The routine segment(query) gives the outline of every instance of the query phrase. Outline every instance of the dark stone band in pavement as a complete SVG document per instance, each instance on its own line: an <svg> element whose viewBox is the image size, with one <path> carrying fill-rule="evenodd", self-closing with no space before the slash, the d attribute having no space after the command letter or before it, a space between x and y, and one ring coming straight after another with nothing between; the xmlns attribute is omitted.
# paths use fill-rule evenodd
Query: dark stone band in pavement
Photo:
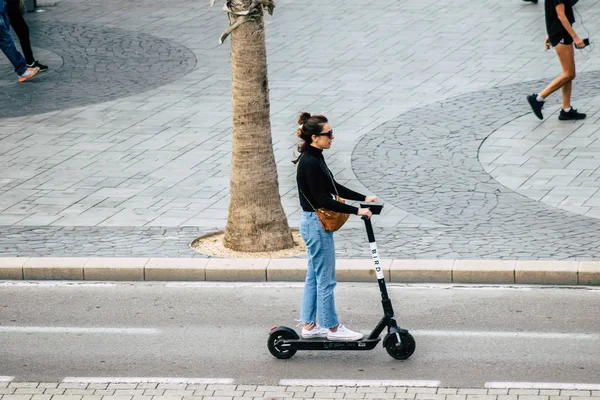
<svg viewBox="0 0 600 400"><path fill-rule="evenodd" d="M63 65L57 70L52 70L24 84L16 84L0 86L0 102L3 106L0 116L4 118L31 115L100 103L144 92L177 80L194 69L196 62L195 53L178 43L146 34L117 29L107 29L89 25L85 26L63 22L48 22L34 21L30 26L32 43L37 47L44 48L62 57Z"/></svg>
<svg viewBox="0 0 600 400"><path fill-rule="evenodd" d="M211 231L194 227L173 228L151 227L65 227L43 226L30 227L18 226L0 226L0 256L5 257L174 257L207 257L193 251L188 245L196 238Z"/></svg>

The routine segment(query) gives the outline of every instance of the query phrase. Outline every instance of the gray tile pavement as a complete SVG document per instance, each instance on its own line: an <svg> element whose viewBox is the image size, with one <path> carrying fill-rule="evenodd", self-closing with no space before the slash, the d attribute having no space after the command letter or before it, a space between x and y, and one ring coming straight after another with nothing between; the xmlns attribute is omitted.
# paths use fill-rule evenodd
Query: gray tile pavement
<svg viewBox="0 0 600 400"><path fill-rule="evenodd" d="M4 98L0 124L0 200L0 252L4 255L142 255L193 256L187 247L191 236L224 227L230 154L230 80L227 44L219 46L216 39L227 23L219 7L208 9L207 2L187 0L165 9L163 1L149 0L141 7L115 0L91 1L64 0L44 13L28 15L35 47L42 47L56 68L33 85L16 85L0 59L0 94ZM462 135L480 138L509 122L523 145L540 122L527 116L522 96L542 84L520 83L553 77L559 69L555 55L540 50L543 33L543 7L514 2L500 4L487 0L464 7L448 0L366 7L358 0L345 1L342 14L336 2L279 2L274 17L266 17L274 144L284 206L292 226L299 224L299 212L291 162L295 146L295 116L302 110L327 113L339 133L328 159L339 180L362 191L376 191L387 202L386 217L377 221L378 238L391 257L561 258L597 256L591 248L555 248L543 242L549 228L543 219L518 227L540 246L526 250L516 249L497 230L504 231L502 220L490 225L498 208L493 191L475 182L466 198L455 192L473 183L467 176L474 171L482 172L475 147L468 152L430 151L430 140L445 136L444 151L460 144ZM367 256L361 221L353 221L338 236L338 253L345 256ZM596 52L577 59L579 72L574 94L578 99L595 90L593 72L600 58ZM597 1L580 4L591 33L599 31ZM428 173L459 185L453 187L428 180ZM566 186L558 172L546 178L556 186ZM373 139L383 152L366 159ZM320 24L305 24L317 7L320 13ZM594 119L580 126L592 136ZM465 219L482 222L479 229L472 229ZM34 95L42 88L51 96L41 99ZM501 205L507 216L517 203ZM585 221L577 229L584 231L596 222ZM108 245L93 249L98 236ZM524 151L508 154L515 163ZM564 157L587 150L578 146ZM395 191L413 201L398 201ZM406 157L406 142L414 153ZM457 164L468 169L448 168ZM390 186L379 190L382 181ZM509 32L504 21L511 20Z"/></svg>
<svg viewBox="0 0 600 400"><path fill-rule="evenodd" d="M600 96L580 101L581 107L586 109L590 119L584 122L566 123L557 120L555 115L538 124L532 131L522 131L518 126L514 126L518 120L501 127L485 140L479 152L479 159L484 169L497 181L508 188L542 203L575 213L595 218L600 214L600 180L600 125L592 122L599 117ZM527 115L520 120L529 120L531 116ZM504 156L508 154L520 154L517 156Z"/></svg>
<svg viewBox="0 0 600 400"><path fill-rule="evenodd" d="M322 386L300 385L295 386L247 384L157 383L123 383L106 381L101 383L85 383L71 382L67 383L45 382L0 382L0 400L162 400L205 399L226 400L251 399L265 399L278 400L286 398L333 399L402 399L425 400L577 400L581 399L594 400L600 399L600 392L592 389L515 389L452 388L438 387L375 386L352 386L336 385Z"/></svg>

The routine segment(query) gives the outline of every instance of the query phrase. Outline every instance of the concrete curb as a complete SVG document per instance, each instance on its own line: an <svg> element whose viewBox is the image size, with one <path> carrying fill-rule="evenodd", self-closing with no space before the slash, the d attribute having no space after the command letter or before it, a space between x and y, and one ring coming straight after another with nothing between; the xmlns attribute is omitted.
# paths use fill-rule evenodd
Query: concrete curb
<svg viewBox="0 0 600 400"><path fill-rule="evenodd" d="M267 259L171 258L0 258L0 280L75 280L98 281L232 281L255 282L275 281L300 282L304 281L307 263L305 259ZM600 285L600 262L576 261L465 260L381 260L380 264L389 283L457 283L502 284L587 285ZM370 259L341 259L336 262L337 279L341 282L371 282L375 280L375 273Z"/></svg>

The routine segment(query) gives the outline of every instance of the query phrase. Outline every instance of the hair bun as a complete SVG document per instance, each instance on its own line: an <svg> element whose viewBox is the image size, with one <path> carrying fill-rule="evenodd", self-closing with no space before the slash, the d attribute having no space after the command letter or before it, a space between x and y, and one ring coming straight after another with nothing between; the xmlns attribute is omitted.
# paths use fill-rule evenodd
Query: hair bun
<svg viewBox="0 0 600 400"><path fill-rule="evenodd" d="M311 116L311 114L307 112L303 112L299 115L298 120L298 124L301 125L302 125L308 121Z"/></svg>

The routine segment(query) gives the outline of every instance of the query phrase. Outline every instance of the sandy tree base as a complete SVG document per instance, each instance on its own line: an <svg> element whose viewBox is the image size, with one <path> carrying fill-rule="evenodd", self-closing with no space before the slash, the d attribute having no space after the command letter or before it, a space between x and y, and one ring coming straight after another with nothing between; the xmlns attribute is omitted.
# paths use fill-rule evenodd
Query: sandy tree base
<svg viewBox="0 0 600 400"><path fill-rule="evenodd" d="M294 248L270 252L239 252L226 248L223 243L224 232L218 232L205 235L193 240L190 246L193 250L199 253L216 257L227 258L274 258L297 257L302 256L306 254L306 249L305 244L301 237L300 233L296 230L292 230L292 235L294 243Z"/></svg>

